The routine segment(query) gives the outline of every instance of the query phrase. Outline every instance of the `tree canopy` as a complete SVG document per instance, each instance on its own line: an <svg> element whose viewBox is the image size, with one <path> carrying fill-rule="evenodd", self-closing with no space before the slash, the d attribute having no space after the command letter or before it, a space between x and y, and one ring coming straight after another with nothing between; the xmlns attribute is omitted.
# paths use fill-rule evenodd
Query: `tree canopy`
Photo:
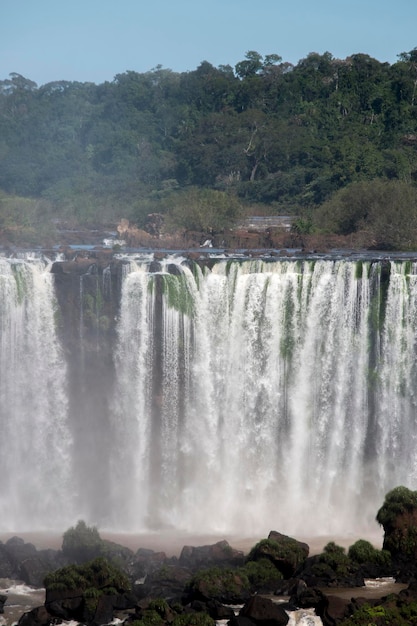
<svg viewBox="0 0 417 626"><path fill-rule="evenodd" d="M416 211L414 194L417 183L417 47L408 52L401 52L395 64L382 63L366 54L354 54L344 59L312 52L295 65L284 61L278 53L264 55L252 50L233 69L229 64L216 67L204 60L194 71L180 73L158 66L146 73L127 71L100 85L60 80L41 86L15 72L0 83L0 225L11 221L10 208L19 205L17 220L30 229L30 220L50 222L50 217L88 223L109 221L124 216L141 225L150 207L182 222L187 219L186 199L197 193L200 205L214 201L219 224L236 215L236 206L264 206L266 212L303 215L317 212L316 227L342 232L365 227L388 231L393 245L402 245L402 237L389 222L402 224ZM26 197L38 204L23 204ZM382 216L375 219L382 201ZM408 205L408 215L403 214L404 203ZM335 216L328 218L333 204ZM216 221L212 210L209 221Z"/></svg>

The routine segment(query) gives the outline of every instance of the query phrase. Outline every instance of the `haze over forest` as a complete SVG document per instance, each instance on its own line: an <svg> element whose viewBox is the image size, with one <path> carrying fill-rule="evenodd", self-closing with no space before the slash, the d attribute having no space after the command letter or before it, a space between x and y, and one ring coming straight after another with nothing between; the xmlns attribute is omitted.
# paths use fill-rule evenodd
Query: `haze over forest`
<svg viewBox="0 0 417 626"><path fill-rule="evenodd" d="M141 227L149 213L164 213L166 229L217 230L229 227L244 214L281 214L298 216L294 227L301 233L356 235L364 245L408 249L417 246L417 48L399 54L396 64L383 63L363 53L336 60L331 53L311 53L293 66L276 54L263 56L252 50L234 67L203 62L193 71L180 73L158 66L145 74L129 70L102 84L60 81L39 86L29 78L13 73L0 83L0 233L4 241L34 244L53 239L56 225L93 225L114 224L124 217Z"/></svg>

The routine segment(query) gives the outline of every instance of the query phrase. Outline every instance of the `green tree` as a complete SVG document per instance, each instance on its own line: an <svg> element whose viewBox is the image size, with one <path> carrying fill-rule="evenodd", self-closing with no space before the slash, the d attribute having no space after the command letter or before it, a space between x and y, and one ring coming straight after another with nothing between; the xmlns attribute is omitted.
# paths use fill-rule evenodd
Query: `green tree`
<svg viewBox="0 0 417 626"><path fill-rule="evenodd" d="M199 189L195 187L176 193L168 197L167 203L170 207L167 216L167 228L175 230L181 228L186 230L199 231L207 233L211 231L220 231L227 227L231 226L241 214L241 205L235 197L224 192L208 189Z"/></svg>
<svg viewBox="0 0 417 626"><path fill-rule="evenodd" d="M63 535L62 551L64 555L78 563L83 563L91 560L97 557L102 553L103 547L103 543L96 527L90 527L81 519L75 527L69 528Z"/></svg>
<svg viewBox="0 0 417 626"><path fill-rule="evenodd" d="M387 246L398 249L408 249L417 242L417 190L409 184L401 181L376 180L354 183L337 192L316 211L314 218L315 224L320 228L326 231L344 235L361 231L365 234L368 240L378 247Z"/></svg>

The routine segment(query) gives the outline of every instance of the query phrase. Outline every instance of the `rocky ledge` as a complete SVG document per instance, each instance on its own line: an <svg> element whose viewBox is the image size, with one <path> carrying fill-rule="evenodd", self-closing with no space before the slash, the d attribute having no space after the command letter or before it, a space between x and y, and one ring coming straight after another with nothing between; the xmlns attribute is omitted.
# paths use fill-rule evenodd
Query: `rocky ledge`
<svg viewBox="0 0 417 626"><path fill-rule="evenodd" d="M245 555L223 540L211 545L183 547L179 557L167 557L165 553L142 548L135 552L121 545L102 539L95 527L89 527L82 521L64 533L61 550L37 550L33 545L15 536L0 546L0 577L19 579L32 586L45 586L45 603L21 615L18 626L51 626L66 619L91 626L100 626L117 620L125 626L214 626L217 621L226 619L228 626L280 626L288 623L291 611L309 608L322 618L323 626L373 624L378 626L412 624L410 616L417 615L417 564L409 538L416 532L417 493L400 486L388 494L385 503L378 513L386 531L384 546L395 545L395 551L378 550L365 540L358 540L348 551L332 542L328 543L321 554L310 556L309 545L273 530ZM393 577L405 582L397 594L366 596L364 583L367 577ZM351 590L348 595L338 592L341 587ZM7 598L1 597L0 611Z"/></svg>

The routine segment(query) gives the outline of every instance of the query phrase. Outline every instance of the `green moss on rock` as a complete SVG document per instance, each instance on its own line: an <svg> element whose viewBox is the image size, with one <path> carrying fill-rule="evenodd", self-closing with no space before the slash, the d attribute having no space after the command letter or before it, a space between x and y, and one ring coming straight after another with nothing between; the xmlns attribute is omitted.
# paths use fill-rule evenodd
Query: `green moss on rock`
<svg viewBox="0 0 417 626"><path fill-rule="evenodd" d="M403 486L399 486L389 492L386 496L383 506L379 509L376 519L384 527L384 549L388 550L394 558L407 559L405 560L417 558L417 491L412 491Z"/></svg>

